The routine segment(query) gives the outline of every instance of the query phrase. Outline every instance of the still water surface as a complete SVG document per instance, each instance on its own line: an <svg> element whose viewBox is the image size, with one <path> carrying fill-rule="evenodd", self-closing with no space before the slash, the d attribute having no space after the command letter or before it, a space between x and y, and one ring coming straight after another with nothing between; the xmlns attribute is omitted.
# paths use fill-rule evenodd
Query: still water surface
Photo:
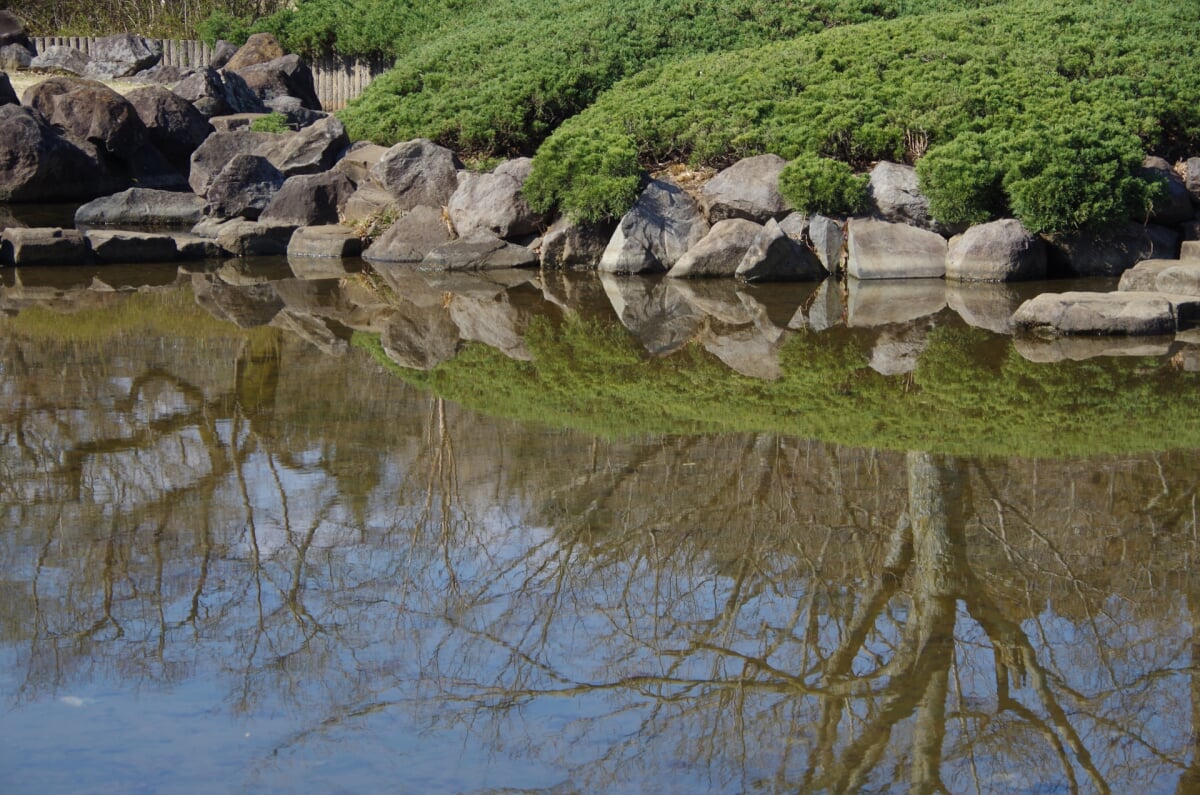
<svg viewBox="0 0 1200 795"><path fill-rule="evenodd" d="M1183 793L1200 788L1200 714L1197 471L1193 351L1184 341L1139 341L1135 359L1048 363L1096 351L1038 347L1021 357L1001 328L981 329L985 303L911 296L870 311L907 312L866 323L863 296L821 296L811 287L737 293L731 285L670 288L658 282L508 275L440 281L416 274L315 273L229 264L198 275L120 271L4 274L0 392L0 791L18 793L748 792ZM580 384L568 395L549 358L574 327L616 342L577 365L626 367L630 350L658 380L622 382L620 412L639 405L649 420L607 423ZM982 416L983 434L924 436L940 417L966 417L998 405L931 372L924 356L1045 393L1020 437ZM727 394L746 400L809 389L757 428L731 404L709 413L656 394L694 373L728 372ZM804 399L834 415L846 405L874 412L860 444L785 432L790 410L802 432ZM1083 423L1149 428L1123 400L1148 380L1163 403L1185 406L1158 438L1112 438ZM905 424L872 401L889 391L959 403L928 425ZM1050 425L1073 412L1099 442L1073 455L1043 453L1071 428ZM861 358L826 386L796 379L819 370L819 345ZM1085 377L1090 395L1052 393L1056 366L1072 384ZM496 373L542 379L525 392L488 380ZM410 367L438 363L466 373L429 378ZM514 406L545 388L544 417ZM430 337L449 316L455 340ZM831 424L830 435L859 433L858 426Z"/></svg>

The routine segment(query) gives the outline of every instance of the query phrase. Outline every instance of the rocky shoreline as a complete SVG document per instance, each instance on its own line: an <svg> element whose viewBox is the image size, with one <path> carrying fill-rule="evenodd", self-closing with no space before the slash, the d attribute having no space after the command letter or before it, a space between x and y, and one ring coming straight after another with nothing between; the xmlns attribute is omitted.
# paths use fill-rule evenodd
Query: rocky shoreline
<svg viewBox="0 0 1200 795"><path fill-rule="evenodd" d="M592 269L613 275L663 273L670 279L727 277L750 283L820 280L830 276L852 280L928 280L1006 282L1072 276L1125 276L1117 293L1045 294L1023 304L1011 318L1017 330L1046 334L1161 335L1189 329L1200 323L1200 230L1194 207L1200 200L1200 158L1187 161L1184 178L1162 159L1148 158L1143 167L1167 187L1149 219L1101 234L1033 235L1011 218L963 229L947 228L932 219L912 166L879 162L869 176L870 215L845 219L792 213L776 187L786 160L771 154L741 160L690 191L667 176L649 179L633 208L615 225L586 225L533 212L521 194L532 161L514 158L485 173L468 171L455 153L425 139L387 147L350 142L341 121L321 111L306 64L262 33L240 48L222 47L214 64L186 74L159 66L149 42L134 35L115 36L89 60L62 48L31 57L28 65L59 70L17 98L6 75L0 72L0 202L77 201L76 229L7 227L0 231L0 264L20 267L95 262L153 263L284 254L294 258L363 257L372 263L403 263L429 271L474 271L515 268ZM88 76L120 76L149 84L123 96ZM250 127L272 112L288 126L287 132L263 132ZM0 24L0 55L24 45Z"/></svg>

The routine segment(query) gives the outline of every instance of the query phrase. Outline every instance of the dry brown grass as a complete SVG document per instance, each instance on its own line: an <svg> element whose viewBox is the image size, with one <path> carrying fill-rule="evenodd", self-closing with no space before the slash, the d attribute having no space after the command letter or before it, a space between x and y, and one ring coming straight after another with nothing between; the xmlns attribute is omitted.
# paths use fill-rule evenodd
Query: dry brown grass
<svg viewBox="0 0 1200 795"><path fill-rule="evenodd" d="M57 76L64 73L22 70L8 73L9 78L18 97L22 97L27 89L51 77ZM124 94L136 88L146 85L125 80L107 80L102 82L120 93Z"/></svg>

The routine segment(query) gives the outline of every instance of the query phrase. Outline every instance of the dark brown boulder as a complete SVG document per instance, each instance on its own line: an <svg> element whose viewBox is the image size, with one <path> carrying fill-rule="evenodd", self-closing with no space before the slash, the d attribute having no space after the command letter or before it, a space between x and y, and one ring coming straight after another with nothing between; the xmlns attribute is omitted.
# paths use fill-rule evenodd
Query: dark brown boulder
<svg viewBox="0 0 1200 795"><path fill-rule="evenodd" d="M228 115L238 113L266 112L265 106L249 88L241 77L235 73L222 72L209 68L197 70L173 86L172 90L186 100L195 105L197 109L207 117Z"/></svg>
<svg viewBox="0 0 1200 795"><path fill-rule="evenodd" d="M316 94L312 73L308 66L295 54L280 57L266 62L249 65L235 69L226 66L226 72L233 71L242 78L253 93L264 102L286 96L298 98L304 107L313 110L322 110L321 105Z"/></svg>
<svg viewBox="0 0 1200 795"><path fill-rule="evenodd" d="M27 88L22 97L22 104L36 109L48 119L52 116L54 108L53 101L54 97L64 94L82 87L96 87L105 88L104 84L98 81L76 76L54 76Z"/></svg>
<svg viewBox="0 0 1200 795"><path fill-rule="evenodd" d="M128 160L143 156L149 138L148 131L131 103L115 91L103 85L88 81L50 99L52 111L46 117L53 124L78 138L94 143L109 154Z"/></svg>
<svg viewBox="0 0 1200 795"><path fill-rule="evenodd" d="M201 196L206 195L209 186L215 177L236 154L256 154L279 145L285 135L245 130L237 130L227 132L216 132L206 138L202 144L193 152L190 160L189 183L194 193Z"/></svg>
<svg viewBox="0 0 1200 795"><path fill-rule="evenodd" d="M302 226L334 224L338 222L340 211L354 191L353 185L343 173L333 171L316 174L295 176L288 178L263 212L261 218L287 220Z"/></svg>
<svg viewBox="0 0 1200 795"><path fill-rule="evenodd" d="M190 156L212 132L212 126L204 116L190 103L162 86L148 86L130 91L126 97L147 129L150 140L176 169L186 175L190 169Z"/></svg>
<svg viewBox="0 0 1200 795"><path fill-rule="evenodd" d="M27 202L87 199L115 191L114 181L103 165L53 127L35 109L18 105L2 105L0 109L0 201Z"/></svg>
<svg viewBox="0 0 1200 795"><path fill-rule="evenodd" d="M285 56L284 50L276 38L271 33L258 33L250 36L244 45L237 50L224 65L225 69L235 71L251 65L264 63Z"/></svg>
<svg viewBox="0 0 1200 795"><path fill-rule="evenodd" d="M219 218L243 217L252 220L257 219L284 183L285 176L264 157L250 154L239 154L232 158L213 180L206 194L207 204L205 210L207 215Z"/></svg>

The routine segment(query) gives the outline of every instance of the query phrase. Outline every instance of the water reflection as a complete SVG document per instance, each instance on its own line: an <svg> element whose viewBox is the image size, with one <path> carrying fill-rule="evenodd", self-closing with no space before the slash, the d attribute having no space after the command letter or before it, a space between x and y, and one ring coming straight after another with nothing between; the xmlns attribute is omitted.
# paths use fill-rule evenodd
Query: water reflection
<svg viewBox="0 0 1200 795"><path fill-rule="evenodd" d="M982 458L841 446L768 432L612 437L491 417L406 386L346 340L369 328L398 351L406 312L445 313L452 357L479 339L522 357L539 284L475 281L456 293L402 273L311 280L213 272L187 275L177 287L132 293L100 290L117 330L14 324L0 345L0 661L2 768L18 790L336 791L608 792L1186 792L1196 784L1200 686L1194 671L1200 580L1195 576L1197 452L1188 450L1069 459ZM797 293L793 308L692 288L649 303L688 318L704 349L727 327L774 344L792 332L779 320L814 315L820 294ZM554 320L600 311L570 299L610 288L558 278ZM892 339L920 341L929 321L887 327ZM10 288L5 305L24 314L33 300ZM64 764L69 751L92 764Z"/></svg>

